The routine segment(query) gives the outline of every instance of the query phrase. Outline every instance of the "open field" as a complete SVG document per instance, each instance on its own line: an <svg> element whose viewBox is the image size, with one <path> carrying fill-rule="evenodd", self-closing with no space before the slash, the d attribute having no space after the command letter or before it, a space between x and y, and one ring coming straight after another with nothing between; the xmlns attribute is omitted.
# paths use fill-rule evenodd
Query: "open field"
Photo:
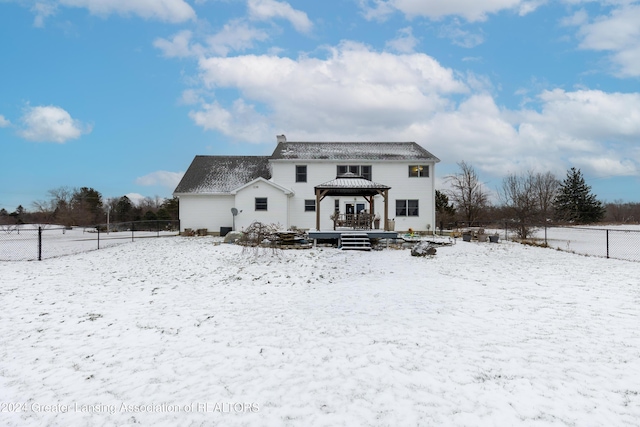
<svg viewBox="0 0 640 427"><path fill-rule="evenodd" d="M597 226L565 227L551 227L546 229L546 240L549 247L579 254L635 261L640 261L640 225L599 225ZM545 229L538 229L534 236L541 240L545 238Z"/></svg>
<svg viewBox="0 0 640 427"><path fill-rule="evenodd" d="M264 426L553 425L640 425L640 291L638 263L591 257L510 243L462 243L440 248L434 258L412 258L407 250L388 250L365 253L326 248L253 255L234 245L214 245L215 238L143 239L130 244L38 262L0 262L0 382L0 424L10 426L186 425Z"/></svg>
<svg viewBox="0 0 640 427"><path fill-rule="evenodd" d="M62 226L46 225L42 227L42 250L40 256L44 259L85 252L131 242L139 238L176 236L178 231L133 231L129 230L123 231L97 232L95 228L89 227L75 227L69 230ZM25 261L38 259L38 224L29 224L28 225L10 226L4 225L0 226L0 261Z"/></svg>

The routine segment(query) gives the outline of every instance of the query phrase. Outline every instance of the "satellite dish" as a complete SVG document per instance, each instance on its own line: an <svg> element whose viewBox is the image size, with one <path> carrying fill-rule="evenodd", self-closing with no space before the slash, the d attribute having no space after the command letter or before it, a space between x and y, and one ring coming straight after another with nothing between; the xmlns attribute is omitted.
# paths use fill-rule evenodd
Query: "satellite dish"
<svg viewBox="0 0 640 427"><path fill-rule="evenodd" d="M238 212L238 211L234 206L232 209L231 207L231 212L233 216L237 216Z"/></svg>

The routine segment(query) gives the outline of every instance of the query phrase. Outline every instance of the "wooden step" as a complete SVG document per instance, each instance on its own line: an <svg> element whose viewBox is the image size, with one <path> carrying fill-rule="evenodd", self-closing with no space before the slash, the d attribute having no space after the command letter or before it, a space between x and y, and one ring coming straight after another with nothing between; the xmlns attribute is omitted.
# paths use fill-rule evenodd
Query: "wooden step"
<svg viewBox="0 0 640 427"><path fill-rule="evenodd" d="M340 245L342 250L364 250L369 251L372 249L369 237L366 233L342 233L340 241Z"/></svg>

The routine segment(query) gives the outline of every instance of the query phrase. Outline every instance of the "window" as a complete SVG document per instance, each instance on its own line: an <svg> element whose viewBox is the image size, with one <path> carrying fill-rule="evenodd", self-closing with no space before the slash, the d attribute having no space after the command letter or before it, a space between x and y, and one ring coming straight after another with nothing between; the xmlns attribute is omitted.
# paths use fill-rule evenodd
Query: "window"
<svg viewBox="0 0 640 427"><path fill-rule="evenodd" d="M307 166L305 165L297 165L296 168L296 182L307 182Z"/></svg>
<svg viewBox="0 0 640 427"><path fill-rule="evenodd" d="M372 165L337 165L337 176L342 175L348 172L359 175L368 180L371 180L372 176Z"/></svg>
<svg viewBox="0 0 640 427"><path fill-rule="evenodd" d="M316 210L316 200L314 199L306 199L305 202L305 212L315 212Z"/></svg>
<svg viewBox="0 0 640 427"><path fill-rule="evenodd" d="M409 168L409 177L428 177L429 175L429 166L427 165L410 165Z"/></svg>
<svg viewBox="0 0 640 427"><path fill-rule="evenodd" d="M419 201L417 200L407 200L407 216L419 216Z"/></svg>
<svg viewBox="0 0 640 427"><path fill-rule="evenodd" d="M419 216L419 200L396 200L396 216Z"/></svg>
<svg viewBox="0 0 640 427"><path fill-rule="evenodd" d="M340 203L339 199L335 199L334 202L334 212L339 213L340 209Z"/></svg>
<svg viewBox="0 0 640 427"><path fill-rule="evenodd" d="M258 211L267 211L267 206L268 206L267 202L267 198L255 198L255 210Z"/></svg>
<svg viewBox="0 0 640 427"><path fill-rule="evenodd" d="M372 170L372 166L368 165L364 165L360 166L360 175L364 178L368 180L370 180L372 179L372 175L371 170Z"/></svg>

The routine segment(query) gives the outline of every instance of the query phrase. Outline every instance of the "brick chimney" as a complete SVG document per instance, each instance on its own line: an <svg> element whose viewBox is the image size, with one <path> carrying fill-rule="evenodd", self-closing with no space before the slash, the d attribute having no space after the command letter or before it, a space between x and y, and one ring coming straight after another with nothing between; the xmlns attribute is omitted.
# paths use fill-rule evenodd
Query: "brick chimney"
<svg viewBox="0 0 640 427"><path fill-rule="evenodd" d="M286 137L283 133L282 135L277 135L277 143L285 143L287 142Z"/></svg>

